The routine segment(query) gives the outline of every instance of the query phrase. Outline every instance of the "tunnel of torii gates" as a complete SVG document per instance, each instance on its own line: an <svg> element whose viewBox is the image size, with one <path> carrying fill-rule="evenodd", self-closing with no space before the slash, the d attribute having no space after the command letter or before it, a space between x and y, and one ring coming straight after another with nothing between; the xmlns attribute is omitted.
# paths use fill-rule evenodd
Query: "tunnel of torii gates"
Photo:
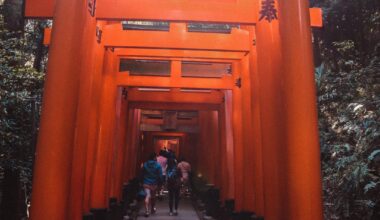
<svg viewBox="0 0 380 220"><path fill-rule="evenodd" d="M99 0L95 1L61 0L25 0L25 14L27 18L53 18L53 27L45 31L45 43L49 45L49 56L35 164L31 208L31 220L77 220L92 209L108 208L109 198L121 199L123 183L136 176L141 162L145 160L147 152L155 150L160 143L177 142L177 156L185 156L193 166L195 173L202 176L221 190L221 200L234 199L237 211L243 210L254 211L268 220L307 220L322 219L320 156L317 122L316 91L314 86L311 28L322 26L321 9L315 8L309 9L308 0L281 0L272 2L267 0ZM227 29L203 29L193 23L230 24ZM155 22L161 22L155 26L145 25Z"/></svg>

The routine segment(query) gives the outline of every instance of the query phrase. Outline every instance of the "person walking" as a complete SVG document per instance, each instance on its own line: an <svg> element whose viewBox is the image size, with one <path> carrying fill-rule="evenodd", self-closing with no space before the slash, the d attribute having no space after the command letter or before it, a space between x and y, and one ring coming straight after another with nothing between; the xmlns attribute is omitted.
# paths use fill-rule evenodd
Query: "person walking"
<svg viewBox="0 0 380 220"><path fill-rule="evenodd" d="M157 158L157 162L161 165L162 170L162 174L165 179L167 166L167 161L166 152L164 150L160 150L159 155Z"/></svg>
<svg viewBox="0 0 380 220"><path fill-rule="evenodd" d="M182 177L181 178L182 183L183 187L183 194L189 194L190 192L190 179L191 167L190 163L185 160L185 158L182 158L180 163L178 163L178 169L181 170Z"/></svg>
<svg viewBox="0 0 380 220"><path fill-rule="evenodd" d="M162 150L160 150L159 155L157 158L157 161L160 165L162 169L163 180L163 184L161 186L158 190L159 190L159 198L162 198L163 194L163 191L166 186L166 179L167 162L166 151Z"/></svg>
<svg viewBox="0 0 380 220"><path fill-rule="evenodd" d="M169 193L169 207L170 211L169 214L170 216L177 215L178 215L178 209L180 193L181 181L181 172L178 168L175 159L171 158L168 159L167 176L167 185ZM174 211L173 208L173 204L174 206Z"/></svg>
<svg viewBox="0 0 380 220"><path fill-rule="evenodd" d="M143 165L142 169L143 183L143 187L146 195L145 196L145 211L146 209L145 215L147 218L150 214L150 213L154 214L156 212L155 203L156 191L159 185L161 184L162 180L162 168L156 160L156 155L157 154L153 153L149 155L148 160Z"/></svg>

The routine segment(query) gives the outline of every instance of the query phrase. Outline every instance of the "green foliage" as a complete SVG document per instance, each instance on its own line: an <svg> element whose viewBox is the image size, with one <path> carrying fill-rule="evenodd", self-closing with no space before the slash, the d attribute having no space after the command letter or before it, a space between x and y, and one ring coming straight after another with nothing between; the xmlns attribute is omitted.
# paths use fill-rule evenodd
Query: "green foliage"
<svg viewBox="0 0 380 220"><path fill-rule="evenodd" d="M325 211L324 212L325 219L378 219L380 204L380 163L375 162L375 158L380 151L380 15L380 2L375 0L328 0L322 1L316 0L311 3L322 7L324 12L324 29L314 31L314 44L316 55L319 59L318 66L316 70L316 79L318 87L319 121L321 144Z"/></svg>
<svg viewBox="0 0 380 220"><path fill-rule="evenodd" d="M3 14L0 14L0 126L0 169L7 167L13 169L17 169L21 174L21 180L29 190L31 186L32 164L33 163L35 138L37 129L37 124L39 112L38 105L41 95L43 86L44 74L33 68L33 62L36 57L34 52L36 43L34 42L39 34L31 32L21 30L19 31L10 31L6 25ZM27 22L26 26L30 29L36 25L36 23Z"/></svg>

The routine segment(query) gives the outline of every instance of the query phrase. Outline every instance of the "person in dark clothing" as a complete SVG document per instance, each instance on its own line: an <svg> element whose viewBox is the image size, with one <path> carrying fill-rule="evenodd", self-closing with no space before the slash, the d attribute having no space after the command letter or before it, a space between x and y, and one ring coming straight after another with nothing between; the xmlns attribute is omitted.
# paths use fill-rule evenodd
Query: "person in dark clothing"
<svg viewBox="0 0 380 220"><path fill-rule="evenodd" d="M156 154L152 153L149 157L147 162L144 163L142 168L143 180L143 187L146 195L145 198L145 207L146 211L145 216L148 217L152 212L152 214L156 212L155 203L156 190L161 183L162 181L162 170L161 166L157 163L156 158Z"/></svg>
<svg viewBox="0 0 380 220"><path fill-rule="evenodd" d="M168 154L167 158L171 158L174 159L174 160L177 164L176 154L175 153L172 149L169 149L167 154Z"/></svg>
<svg viewBox="0 0 380 220"><path fill-rule="evenodd" d="M178 211L177 213L178 208L180 191L181 181L181 171L177 168L177 164L175 160L176 159L170 158L168 159L167 176L167 183L169 194L169 205L170 211L169 216L178 215ZM173 202L174 204L174 213L173 210Z"/></svg>

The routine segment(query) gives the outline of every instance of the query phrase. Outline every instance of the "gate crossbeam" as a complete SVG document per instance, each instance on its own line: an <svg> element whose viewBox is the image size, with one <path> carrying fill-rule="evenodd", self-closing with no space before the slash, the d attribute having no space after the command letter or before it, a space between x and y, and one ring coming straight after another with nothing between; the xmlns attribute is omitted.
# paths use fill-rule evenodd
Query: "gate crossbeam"
<svg viewBox="0 0 380 220"><path fill-rule="evenodd" d="M111 47L158 48L205 50L230 51L244 51L248 52L250 48L249 41L249 34L247 31L233 28L231 34L209 33L200 33L186 32L186 23L170 23L170 32L162 31L151 31L131 30L123 31L121 23L104 26L103 31L102 40L105 46Z"/></svg>

